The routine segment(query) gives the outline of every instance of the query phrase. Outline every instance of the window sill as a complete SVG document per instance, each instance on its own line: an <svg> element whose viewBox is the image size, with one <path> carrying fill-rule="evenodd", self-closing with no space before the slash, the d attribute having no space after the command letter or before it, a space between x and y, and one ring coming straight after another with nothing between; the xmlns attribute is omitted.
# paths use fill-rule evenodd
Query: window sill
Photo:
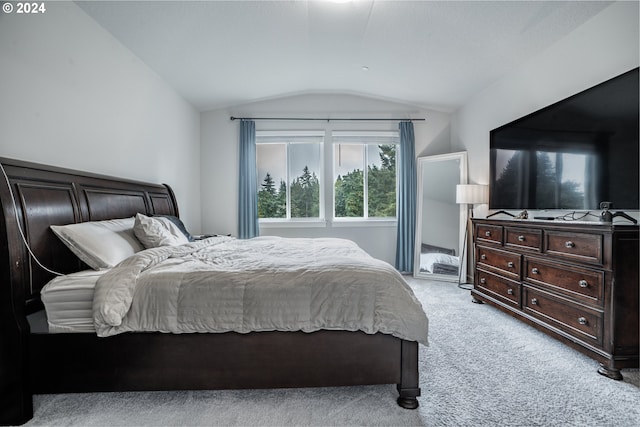
<svg viewBox="0 0 640 427"><path fill-rule="evenodd" d="M335 219L328 224L332 227L393 227L397 227L397 219L391 219L350 219L341 218L339 219Z"/></svg>
<svg viewBox="0 0 640 427"><path fill-rule="evenodd" d="M270 228L323 228L327 226L327 222L323 220L295 221L289 220L290 221L285 220L281 221L259 221L259 227L267 229Z"/></svg>
<svg viewBox="0 0 640 427"><path fill-rule="evenodd" d="M289 221L285 220L279 221L259 221L259 227L266 229L285 228L318 228L333 227L337 228L346 227L397 227L397 219L369 219L353 218L355 219L340 218L340 219L329 220Z"/></svg>

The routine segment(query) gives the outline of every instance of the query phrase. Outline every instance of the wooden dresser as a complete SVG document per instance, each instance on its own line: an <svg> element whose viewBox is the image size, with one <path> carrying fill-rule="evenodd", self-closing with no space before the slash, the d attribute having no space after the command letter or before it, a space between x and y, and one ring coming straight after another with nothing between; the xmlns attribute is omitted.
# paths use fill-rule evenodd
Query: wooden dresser
<svg viewBox="0 0 640 427"><path fill-rule="evenodd" d="M474 302L486 302L543 331L600 362L599 373L614 379L623 379L619 369L639 366L639 285L638 276L639 254L639 234L637 225L614 225L596 222L575 222L485 219L472 219L475 250L474 287L471 292Z"/></svg>

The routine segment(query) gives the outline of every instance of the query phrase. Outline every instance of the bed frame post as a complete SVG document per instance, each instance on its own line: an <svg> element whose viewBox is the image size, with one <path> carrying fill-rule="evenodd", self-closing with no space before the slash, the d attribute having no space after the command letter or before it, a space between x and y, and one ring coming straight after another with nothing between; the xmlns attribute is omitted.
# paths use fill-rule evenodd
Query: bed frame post
<svg viewBox="0 0 640 427"><path fill-rule="evenodd" d="M397 384L397 388L399 395L397 402L400 406L406 409L416 409L419 405L417 397L421 395L421 391L419 387L418 356L418 342L402 340L401 345L401 379L399 384Z"/></svg>
<svg viewBox="0 0 640 427"><path fill-rule="evenodd" d="M0 334L0 425L17 425L24 424L33 417L33 407L32 394L30 390L28 367L28 332L24 333L18 328L11 330L6 327L11 324L16 325L15 319L11 322L7 322L7 315L2 315L3 326ZM3 303L2 312L7 307Z"/></svg>
<svg viewBox="0 0 640 427"><path fill-rule="evenodd" d="M0 242L0 265L2 265L0 276L0 425L14 425L23 424L33 417L32 397L29 378L29 337L30 331L26 316L24 304L25 297L24 290L21 286L12 286L16 280L20 282L24 267L20 261L12 262L22 250L20 237L18 233L12 204L7 203L9 190L2 176L0 187Z"/></svg>

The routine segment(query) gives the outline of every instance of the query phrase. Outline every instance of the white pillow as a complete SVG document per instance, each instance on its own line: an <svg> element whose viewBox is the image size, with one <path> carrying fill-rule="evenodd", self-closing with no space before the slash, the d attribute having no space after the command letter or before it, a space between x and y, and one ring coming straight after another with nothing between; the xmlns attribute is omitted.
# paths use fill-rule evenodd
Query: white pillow
<svg viewBox="0 0 640 427"><path fill-rule="evenodd" d="M134 223L134 218L87 222L58 226L51 224L50 228L75 255L92 268L96 270L114 267L118 263L130 256L144 249L144 248L135 236L133 229Z"/></svg>
<svg viewBox="0 0 640 427"><path fill-rule="evenodd" d="M168 219L163 217L148 217L142 214L138 213L135 218L134 231L135 235L147 249L162 246L172 246L189 243L189 240L175 223Z"/></svg>

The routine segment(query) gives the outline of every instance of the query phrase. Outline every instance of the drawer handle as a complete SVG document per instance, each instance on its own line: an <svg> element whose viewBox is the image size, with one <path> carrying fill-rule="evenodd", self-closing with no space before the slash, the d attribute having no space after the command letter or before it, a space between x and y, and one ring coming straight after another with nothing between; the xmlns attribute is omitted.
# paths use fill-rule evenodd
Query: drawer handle
<svg viewBox="0 0 640 427"><path fill-rule="evenodd" d="M482 253L484 254L481 254L480 258L483 260L486 260L487 258L486 254Z"/></svg>
<svg viewBox="0 0 640 427"><path fill-rule="evenodd" d="M567 241L566 243L565 241L565 247L567 248L571 248L575 247L575 243L571 241Z"/></svg>
<svg viewBox="0 0 640 427"><path fill-rule="evenodd" d="M579 286L582 288L587 288L588 286L588 282L585 280L580 280L579 282Z"/></svg>
<svg viewBox="0 0 640 427"><path fill-rule="evenodd" d="M507 265L509 268L513 268L514 267L514 263L512 262L508 262Z"/></svg>
<svg viewBox="0 0 640 427"><path fill-rule="evenodd" d="M518 241L523 242L525 241L525 236L521 235L519 235L517 239Z"/></svg>
<svg viewBox="0 0 640 427"><path fill-rule="evenodd" d="M480 281L481 284L486 284L486 280L485 278L481 278Z"/></svg>
<svg viewBox="0 0 640 427"><path fill-rule="evenodd" d="M578 323L581 325L586 325L588 323L586 318L584 317L579 317L578 319Z"/></svg>
<svg viewBox="0 0 640 427"><path fill-rule="evenodd" d="M531 274L538 274L540 273L538 268L534 268L536 267L532 268L531 272L533 273Z"/></svg>
<svg viewBox="0 0 640 427"><path fill-rule="evenodd" d="M538 300L536 298L532 298L531 300L531 304L534 305L538 305Z"/></svg>
<svg viewBox="0 0 640 427"><path fill-rule="evenodd" d="M509 295L513 295L514 293L513 289L509 288L507 291L508 296Z"/></svg>
<svg viewBox="0 0 640 427"><path fill-rule="evenodd" d="M490 237L491 235L491 231L486 231L485 234L486 237Z"/></svg>

